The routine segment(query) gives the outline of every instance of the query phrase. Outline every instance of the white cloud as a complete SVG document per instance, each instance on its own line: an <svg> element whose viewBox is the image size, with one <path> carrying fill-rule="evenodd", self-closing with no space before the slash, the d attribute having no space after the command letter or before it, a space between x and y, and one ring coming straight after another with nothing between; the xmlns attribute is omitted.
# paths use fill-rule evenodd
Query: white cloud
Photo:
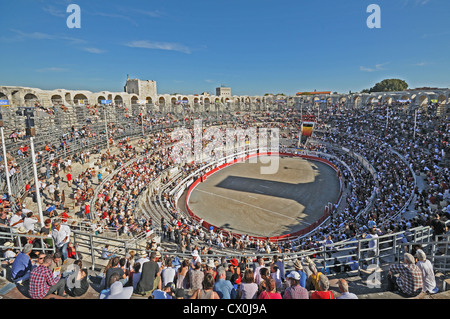
<svg viewBox="0 0 450 319"><path fill-rule="evenodd" d="M191 53L191 49L188 47L184 45L176 43L164 42L154 42L145 40L143 41L133 41L126 44L126 46L134 48L156 49L160 50L175 51L184 53L189 54Z"/></svg>
<svg viewBox="0 0 450 319"><path fill-rule="evenodd" d="M373 72L377 71L388 70L383 67L388 64L390 63L388 62L385 63L379 64L374 65L376 66L374 67L368 67L360 66L360 71L367 72Z"/></svg>
<svg viewBox="0 0 450 319"><path fill-rule="evenodd" d="M106 51L97 48L91 47L86 47L88 48L84 48L83 50L89 52L89 53L98 54L104 53Z"/></svg>
<svg viewBox="0 0 450 319"><path fill-rule="evenodd" d="M16 34L16 36L13 40L19 41L30 40L28 39L35 40L61 40L69 42L69 44L79 44L84 43L87 41L80 39L66 36L56 35L38 32L33 32L29 33L19 30L13 29L9 29Z"/></svg>
<svg viewBox="0 0 450 319"><path fill-rule="evenodd" d="M51 5L48 6L41 9L53 16L58 17L66 17L66 13L63 11Z"/></svg>

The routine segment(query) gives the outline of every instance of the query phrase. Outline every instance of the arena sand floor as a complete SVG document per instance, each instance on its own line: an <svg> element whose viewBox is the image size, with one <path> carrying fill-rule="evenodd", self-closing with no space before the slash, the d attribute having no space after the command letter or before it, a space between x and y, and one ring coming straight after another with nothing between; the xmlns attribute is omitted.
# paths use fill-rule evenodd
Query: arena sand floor
<svg viewBox="0 0 450 319"><path fill-rule="evenodd" d="M329 166L321 162L291 157L279 157L279 170L274 174L261 174L261 166L268 166L266 157L262 157L263 163L259 158L257 163L240 163L225 168L210 176L193 190L187 204L194 214L211 224L226 230L251 236L270 237L283 235L295 232L305 228L319 219L324 214L324 208L329 202L336 203L340 192L339 179L335 171ZM183 196L178 204L184 205L180 202L187 198Z"/></svg>

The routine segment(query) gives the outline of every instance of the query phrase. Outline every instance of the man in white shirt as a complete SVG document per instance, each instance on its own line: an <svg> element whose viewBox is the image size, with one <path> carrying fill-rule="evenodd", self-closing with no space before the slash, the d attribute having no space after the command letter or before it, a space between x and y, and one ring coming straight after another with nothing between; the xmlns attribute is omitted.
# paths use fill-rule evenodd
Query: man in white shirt
<svg viewBox="0 0 450 319"><path fill-rule="evenodd" d="M23 226L23 219L22 212L23 211L19 210L11 217L10 222L10 224L9 224L12 229L13 232L17 232L17 229L22 226Z"/></svg>
<svg viewBox="0 0 450 319"><path fill-rule="evenodd" d="M263 258L261 257L259 257L258 260L258 265L255 269L254 271L254 275L255 283L257 283L259 285L261 281L260 269L265 267L265 263Z"/></svg>
<svg viewBox="0 0 450 319"><path fill-rule="evenodd" d="M338 283L341 294L340 296L335 299L358 299L358 298L354 293L350 293L349 290L347 281L344 279L339 279Z"/></svg>
<svg viewBox="0 0 450 319"><path fill-rule="evenodd" d="M57 218L59 219L55 219L53 223L52 236L54 240L55 246L60 250L62 254L62 258L64 262L65 263L67 259L67 248L69 243L71 231L69 226L61 224L61 219Z"/></svg>
<svg viewBox="0 0 450 319"><path fill-rule="evenodd" d="M33 216L33 212L28 212L26 216L23 221L23 226L27 231L32 230L34 233L35 225L36 223L40 222L40 219L37 217Z"/></svg>

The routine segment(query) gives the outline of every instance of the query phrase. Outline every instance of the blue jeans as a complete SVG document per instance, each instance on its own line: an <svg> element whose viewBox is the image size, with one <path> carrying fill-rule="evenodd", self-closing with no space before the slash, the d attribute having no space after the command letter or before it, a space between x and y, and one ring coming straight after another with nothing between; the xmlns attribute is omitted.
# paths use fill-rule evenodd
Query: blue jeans
<svg viewBox="0 0 450 319"><path fill-rule="evenodd" d="M62 260L64 261L67 260L68 256L67 258L67 251L68 245L69 243L67 242L65 243L59 248L61 252L62 256Z"/></svg>

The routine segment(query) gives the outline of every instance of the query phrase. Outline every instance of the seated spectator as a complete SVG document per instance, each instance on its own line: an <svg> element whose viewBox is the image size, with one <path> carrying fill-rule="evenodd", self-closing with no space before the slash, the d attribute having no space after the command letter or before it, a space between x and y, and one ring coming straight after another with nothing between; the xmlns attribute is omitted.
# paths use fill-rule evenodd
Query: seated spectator
<svg viewBox="0 0 450 319"><path fill-rule="evenodd" d="M88 280L88 273L87 269L83 268L82 268L77 271L75 271L73 276L69 276L66 281L66 292L69 296L74 297L80 297L84 295L88 290L90 286Z"/></svg>
<svg viewBox="0 0 450 319"><path fill-rule="evenodd" d="M324 274L320 274L318 282L319 290L315 291L313 291L311 295L311 299L335 299L334 295L332 291L329 291L329 282L328 278Z"/></svg>
<svg viewBox="0 0 450 319"><path fill-rule="evenodd" d="M213 276L209 273L207 273L204 277L203 281L202 282L202 288L196 290L193 294L190 299L220 299L218 293L214 291L214 280Z"/></svg>
<svg viewBox="0 0 450 319"><path fill-rule="evenodd" d="M413 256L408 253L404 253L404 264L394 264L390 266L389 271L387 278L388 282L388 291L398 291L408 297L412 297L416 296L420 294L423 288L422 272L420 268L415 264L415 260ZM394 275L398 274L398 276Z"/></svg>
<svg viewBox="0 0 450 319"><path fill-rule="evenodd" d="M26 244L22 251L17 254L13 263L12 262L11 279L16 283L20 284L30 278L31 272L33 268L32 262L30 256L29 256L32 251L33 246L30 244Z"/></svg>
<svg viewBox="0 0 450 319"><path fill-rule="evenodd" d="M47 296L56 292L60 296L64 296L65 286L65 280L60 277L60 275L54 276L52 272L49 267L53 260L53 256L47 255L44 259L43 264L33 269L30 275L30 281L29 294L32 299L42 299Z"/></svg>
<svg viewBox="0 0 450 319"><path fill-rule="evenodd" d="M162 286L164 287L169 283L173 283L176 274L176 270L175 269L172 265L172 260L173 259L169 258L166 260L166 264L164 270L163 268L161 272Z"/></svg>
<svg viewBox="0 0 450 319"><path fill-rule="evenodd" d="M160 275L160 268L156 260L156 252L152 251L150 255L150 261L145 262L141 267L141 276L140 280L137 285L136 289L137 293L144 295L150 293L154 290L161 284Z"/></svg>
<svg viewBox="0 0 450 319"><path fill-rule="evenodd" d="M283 296L283 299L309 299L309 295L307 290L303 287L300 284L301 277L299 273L297 271L293 271L289 274L288 274L287 278L289 285L286 289Z"/></svg>
<svg viewBox="0 0 450 319"><path fill-rule="evenodd" d="M109 288L108 288L104 290L100 293L99 299L130 299L133 293L133 288L131 287L124 287L121 281L119 280L121 279L118 273L113 273L110 278L109 284Z"/></svg>
<svg viewBox="0 0 450 319"><path fill-rule="evenodd" d="M433 266L430 261L426 257L426 255L423 250L419 249L416 253L417 262L416 265L418 266L422 273L423 288L423 292L431 294L436 294L439 290L436 284L435 276Z"/></svg>
<svg viewBox="0 0 450 319"><path fill-rule="evenodd" d="M14 246L15 245L11 242L7 242L3 244L3 250L4 250L3 254L4 260L2 261L2 265L10 265L14 262L16 255L16 254L12 249Z"/></svg>
<svg viewBox="0 0 450 319"><path fill-rule="evenodd" d="M152 299L173 299L172 296L173 298L172 285L174 288L174 284L170 282L171 283L167 283L162 289L155 289L152 294Z"/></svg>
<svg viewBox="0 0 450 319"><path fill-rule="evenodd" d="M348 284L346 280L341 278L342 279L339 279L338 283L341 294L340 296L335 299L358 299L358 298L354 293L350 293L349 290Z"/></svg>
<svg viewBox="0 0 450 319"><path fill-rule="evenodd" d="M282 297L280 293L276 291L276 286L275 281L270 275L265 278L265 283L266 289L259 294L258 299L282 299Z"/></svg>
<svg viewBox="0 0 450 319"><path fill-rule="evenodd" d="M116 255L108 250L109 249L109 245L107 244L106 243L105 247L102 248L101 258L106 260L116 257Z"/></svg>
<svg viewBox="0 0 450 319"><path fill-rule="evenodd" d="M105 282L108 283L110 282L110 279L113 273L117 273L118 274L120 279L119 279L122 283L122 284L126 283L127 278L124 271L120 266L120 257L117 257L117 256L112 259L112 263L110 268L106 271ZM108 284L105 288L109 288Z"/></svg>
<svg viewBox="0 0 450 319"><path fill-rule="evenodd" d="M133 268L129 275L129 279L127 283L127 286L133 286L133 287L136 292L136 288L141 276L141 274L140 270L141 266L139 262L135 262L133 266Z"/></svg>

